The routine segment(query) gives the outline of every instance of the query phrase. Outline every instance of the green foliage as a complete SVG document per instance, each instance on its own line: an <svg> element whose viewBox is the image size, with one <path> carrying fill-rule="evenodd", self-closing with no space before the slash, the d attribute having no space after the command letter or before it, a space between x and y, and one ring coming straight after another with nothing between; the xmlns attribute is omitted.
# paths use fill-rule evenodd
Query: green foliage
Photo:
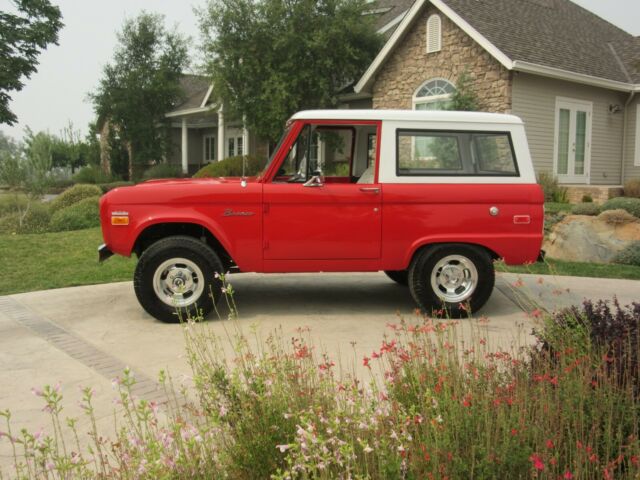
<svg viewBox="0 0 640 480"><path fill-rule="evenodd" d="M98 185L103 193L106 193L116 188L135 185L134 182L122 181L118 181L116 182L106 183L100 184Z"/></svg>
<svg viewBox="0 0 640 480"><path fill-rule="evenodd" d="M584 203L588 203L593 202L593 199L591 195L587 194L585 194L584 196L583 194L582 201Z"/></svg>
<svg viewBox="0 0 640 480"><path fill-rule="evenodd" d="M479 100L473 88L472 83L473 80L466 69L458 79L456 83L456 91L452 94L451 99L450 110L459 111L475 111L479 110Z"/></svg>
<svg viewBox="0 0 640 480"><path fill-rule="evenodd" d="M25 194L13 192L9 192L11 193L0 194L0 217L4 216L11 213L15 213L17 210L25 208L29 202L29 198Z"/></svg>
<svg viewBox="0 0 640 480"><path fill-rule="evenodd" d="M11 137L0 131L0 162L2 162L2 159L6 157L12 157L18 155L21 149L21 145L17 142Z"/></svg>
<svg viewBox="0 0 640 480"><path fill-rule="evenodd" d="M5 215L0 215L0 234L36 234L43 233L48 231L51 217L51 213L49 207L41 202L31 202L21 210L25 213L21 216L18 209L13 210L13 212Z"/></svg>
<svg viewBox="0 0 640 480"><path fill-rule="evenodd" d="M640 198L640 178L635 178L629 180L625 182L624 187L624 197Z"/></svg>
<svg viewBox="0 0 640 480"><path fill-rule="evenodd" d="M634 216L640 218L640 198L616 197L605 202L602 207L602 211L622 209Z"/></svg>
<svg viewBox="0 0 640 480"><path fill-rule="evenodd" d="M328 1L302 0L239 0L232 2L224 0L208 0L206 7L198 11L203 40L203 57L208 60L206 70L213 80L215 96L223 100L228 113L235 118L245 118L248 126L260 136L275 142L278 138L285 122L294 112L304 109L336 107L338 100L335 93L362 74L381 46L382 38L376 33L372 15L362 15L371 6L363 0L332 0Z"/></svg>
<svg viewBox="0 0 640 480"><path fill-rule="evenodd" d="M0 124L14 125L17 121L17 116L8 108L11 98L10 91L21 91L24 86L24 78L28 79L36 71L39 53L52 43L57 44L58 32L62 26L60 9L46 0L12 0L16 13L11 13L4 8L0 13L0 55L2 71L0 75Z"/></svg>
<svg viewBox="0 0 640 480"><path fill-rule="evenodd" d="M149 168L143 173L142 178L143 180L158 179L176 178L180 178L184 176L180 166L166 163L160 163Z"/></svg>
<svg viewBox="0 0 640 480"><path fill-rule="evenodd" d="M245 176L254 176L261 172L267 162L263 159L250 155L248 156L240 156L230 157L218 162L212 162L201 169L192 176L195 178L218 177L241 177L243 173L243 158L246 159L245 172Z"/></svg>
<svg viewBox="0 0 640 480"><path fill-rule="evenodd" d="M600 208L597 204L588 202L586 203L581 203L574 206L571 212L576 215L583 215L596 216L601 213Z"/></svg>
<svg viewBox="0 0 640 480"><path fill-rule="evenodd" d="M95 165L91 165L81 168L72 178L73 182L79 184L94 184L109 183L118 180L111 175L105 174L99 166Z"/></svg>
<svg viewBox="0 0 640 480"><path fill-rule="evenodd" d="M613 261L618 264L629 265L640 267L640 241L636 241L632 243L619 253L616 256Z"/></svg>
<svg viewBox="0 0 640 480"><path fill-rule="evenodd" d="M545 208L545 213L549 214L553 214L562 212L567 213L571 213L574 206L568 203L545 202L544 206Z"/></svg>
<svg viewBox="0 0 640 480"><path fill-rule="evenodd" d="M67 190L50 202L52 213L69 207L88 198L100 197L102 195L102 191L97 185L82 184L78 184Z"/></svg>
<svg viewBox="0 0 640 480"><path fill-rule="evenodd" d="M51 217L50 228L51 232L78 230L95 227L100 225L99 210L99 195L94 197L86 198L65 208L55 211Z"/></svg>
<svg viewBox="0 0 640 480"><path fill-rule="evenodd" d="M545 172L540 172L538 175L538 182L544 191L545 202L568 203L568 192L566 188L559 186L557 180L552 174Z"/></svg>
<svg viewBox="0 0 640 480"><path fill-rule="evenodd" d="M166 123L165 113L171 110L181 97L180 78L188 63L186 40L175 31L169 31L164 27L164 16L142 12L138 17L126 21L118 36L118 44L112 62L105 66L99 86L91 98L99 118L112 124L118 132L120 143L116 153L121 152L123 143L131 146L133 158L129 160L136 164L146 164L150 161L163 159L170 146L164 131Z"/></svg>

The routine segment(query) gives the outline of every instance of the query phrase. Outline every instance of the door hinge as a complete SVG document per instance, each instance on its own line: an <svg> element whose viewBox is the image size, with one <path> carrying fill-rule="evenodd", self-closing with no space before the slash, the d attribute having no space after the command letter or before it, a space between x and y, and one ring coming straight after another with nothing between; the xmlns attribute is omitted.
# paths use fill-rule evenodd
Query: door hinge
<svg viewBox="0 0 640 480"><path fill-rule="evenodd" d="M269 247L269 242L265 240L263 244L263 250L267 250Z"/></svg>
<svg viewBox="0 0 640 480"><path fill-rule="evenodd" d="M263 206L263 213L268 213L270 208L268 203L264 203Z"/></svg>

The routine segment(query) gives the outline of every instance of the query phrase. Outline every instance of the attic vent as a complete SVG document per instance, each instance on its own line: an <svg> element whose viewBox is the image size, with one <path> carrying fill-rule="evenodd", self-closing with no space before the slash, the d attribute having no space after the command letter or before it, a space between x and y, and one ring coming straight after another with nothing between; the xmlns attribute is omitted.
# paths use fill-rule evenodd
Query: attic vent
<svg viewBox="0 0 640 480"><path fill-rule="evenodd" d="M426 48L426 53L432 53L437 52L441 50L442 39L441 30L441 19L439 15L435 14L429 17L427 21Z"/></svg>

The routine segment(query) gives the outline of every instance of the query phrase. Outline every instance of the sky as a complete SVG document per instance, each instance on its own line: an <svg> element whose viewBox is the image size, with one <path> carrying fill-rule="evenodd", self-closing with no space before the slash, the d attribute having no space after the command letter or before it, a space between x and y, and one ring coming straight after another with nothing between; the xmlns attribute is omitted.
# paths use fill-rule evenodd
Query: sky
<svg viewBox="0 0 640 480"><path fill-rule="evenodd" d="M111 60L117 40L116 34L126 18L132 18L144 10L165 15L168 25L175 25L181 33L191 38L192 59L198 53L199 31L194 7L204 7L205 0L82 0L52 0L62 11L64 26L59 35L59 46L51 45L41 55L37 73L27 80L23 91L10 93L13 99L9 108L18 115L19 123L13 126L0 125L0 130L17 139L22 138L26 125L35 131L45 130L58 135L70 122L84 134L95 115L87 95L96 88L105 64ZM640 0L573 0L577 3L636 36L640 34ZM10 0L0 0L0 10L6 10Z"/></svg>

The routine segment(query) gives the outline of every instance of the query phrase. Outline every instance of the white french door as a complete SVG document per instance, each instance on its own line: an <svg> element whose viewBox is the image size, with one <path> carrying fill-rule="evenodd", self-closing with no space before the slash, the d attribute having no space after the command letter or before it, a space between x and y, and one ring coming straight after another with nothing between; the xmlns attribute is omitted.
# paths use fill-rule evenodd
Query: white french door
<svg viewBox="0 0 640 480"><path fill-rule="evenodd" d="M556 98L554 171L559 183L581 183L588 184L589 180L591 149L592 112L592 103L583 101L563 98Z"/></svg>

